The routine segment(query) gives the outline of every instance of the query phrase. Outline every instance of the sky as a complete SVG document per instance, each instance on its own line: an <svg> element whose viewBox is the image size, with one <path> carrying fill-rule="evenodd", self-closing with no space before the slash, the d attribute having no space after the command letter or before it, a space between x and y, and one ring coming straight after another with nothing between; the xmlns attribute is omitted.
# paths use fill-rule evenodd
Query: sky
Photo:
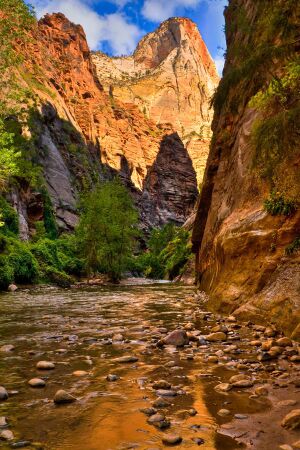
<svg viewBox="0 0 300 450"><path fill-rule="evenodd" d="M31 0L30 2L35 8L38 19L47 13L62 12L73 22L83 26L91 50L100 50L110 55L118 56L132 54L139 40L147 33L156 29L161 22L171 17L187 17L195 21L206 44L215 62L220 76L224 63L223 55L225 51L224 23L223 12L228 0Z"/></svg>

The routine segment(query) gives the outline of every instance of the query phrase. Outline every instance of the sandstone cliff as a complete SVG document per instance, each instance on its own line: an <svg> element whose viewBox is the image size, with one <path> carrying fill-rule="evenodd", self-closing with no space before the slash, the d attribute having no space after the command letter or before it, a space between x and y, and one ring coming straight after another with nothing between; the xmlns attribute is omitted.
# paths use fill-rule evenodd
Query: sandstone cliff
<svg viewBox="0 0 300 450"><path fill-rule="evenodd" d="M224 75L214 99L215 113L213 124L213 137L193 233L193 243L197 261L196 265L198 286L210 295L210 303L215 309L236 314L245 319L274 322L286 332L300 338L300 254L300 214L299 210L300 180L299 128L299 61L296 56L299 48L297 37L297 23L299 19L299 3L292 0L264 2L231 0L225 12L226 21L227 53Z"/></svg>
<svg viewBox="0 0 300 450"><path fill-rule="evenodd" d="M77 221L76 206L79 191L117 172L131 190L140 209L142 219L146 227L161 225L169 220L179 224L183 223L193 208L197 194L197 175L200 176L207 157L211 111L208 106L209 98L218 81L213 63L195 25L186 19L172 19L161 26L158 31L146 36L139 45L134 55L138 65L152 71L140 79L146 102L151 102L148 114L134 102L117 93L117 89L107 88L105 73L111 72L111 65L119 60L103 56L101 66L97 65L97 75L95 69L96 55L92 58L82 27L72 23L62 14L47 15L37 23L33 39L26 49L26 63L22 75L24 83L37 95L36 106L38 113L34 117L37 158L44 170L44 176L60 229L71 229ZM15 195L13 200L19 211L21 220L24 225L23 235L27 236L31 221L27 203L32 201L32 195L22 196L23 204ZM131 84L131 74L121 83L125 91ZM198 139L201 129L205 129L205 139ZM158 83L160 87L153 95L153 90ZM164 112L158 120L158 110ZM132 61L129 57L119 61Z"/></svg>
<svg viewBox="0 0 300 450"><path fill-rule="evenodd" d="M133 55L128 57L111 58L99 52L93 54L93 59L97 72L98 77L106 92L110 93L116 99L129 106L136 105L144 116L151 119L158 125L170 124L180 137L188 151L197 175L198 183L202 182L211 134L211 123L213 111L210 107L210 100L219 80L214 63L196 26L191 20L182 18L172 18L162 23L157 30L145 36L138 45Z"/></svg>

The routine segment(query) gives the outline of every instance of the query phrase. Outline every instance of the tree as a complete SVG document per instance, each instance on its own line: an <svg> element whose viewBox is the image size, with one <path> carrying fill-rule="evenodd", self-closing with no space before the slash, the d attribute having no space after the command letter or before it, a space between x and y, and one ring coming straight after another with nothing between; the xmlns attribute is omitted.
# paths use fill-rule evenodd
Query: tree
<svg viewBox="0 0 300 450"><path fill-rule="evenodd" d="M0 119L0 191L2 191L5 187L11 177L18 175L19 170L18 167L18 160L20 156L20 152L15 148L14 143L14 134L6 131L3 120Z"/></svg>
<svg viewBox="0 0 300 450"><path fill-rule="evenodd" d="M138 234L136 226L138 219L138 215L133 205L133 202L126 189L117 178L114 181L108 182L98 187L84 198L84 206L83 211L77 231L77 235L80 243L82 254L86 261L86 269L89 274L100 272L107 273L112 281L118 281L126 268L129 259L132 254L136 238Z"/></svg>

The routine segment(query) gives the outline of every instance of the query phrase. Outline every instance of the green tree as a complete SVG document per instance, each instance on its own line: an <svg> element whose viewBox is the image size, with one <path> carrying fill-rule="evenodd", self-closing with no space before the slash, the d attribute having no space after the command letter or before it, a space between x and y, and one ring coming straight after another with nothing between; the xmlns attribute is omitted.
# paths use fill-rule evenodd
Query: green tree
<svg viewBox="0 0 300 450"><path fill-rule="evenodd" d="M3 191L11 177L18 175L19 170L18 167L18 160L20 156L20 152L15 148L14 143L14 134L9 132L5 130L4 122L0 118L0 191Z"/></svg>
<svg viewBox="0 0 300 450"><path fill-rule="evenodd" d="M86 270L90 274L100 271L108 274L112 281L118 281L126 268L133 251L135 243L135 239L138 235L137 228L138 215L133 205L132 200L124 186L117 179L98 187L84 198L84 207L82 216L77 230L77 234L81 247L82 254L86 262Z"/></svg>

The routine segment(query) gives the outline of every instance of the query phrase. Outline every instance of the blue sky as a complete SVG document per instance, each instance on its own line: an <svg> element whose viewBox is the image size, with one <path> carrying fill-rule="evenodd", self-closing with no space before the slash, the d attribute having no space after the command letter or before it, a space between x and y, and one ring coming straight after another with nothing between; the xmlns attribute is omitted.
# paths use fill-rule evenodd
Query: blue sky
<svg viewBox="0 0 300 450"><path fill-rule="evenodd" d="M73 22L81 24L85 30L90 48L94 50L101 50L112 55L120 55L129 54L133 52L139 39L148 32L156 29L160 22L174 16L181 16L188 17L195 21L214 60L220 74L223 66L223 55L225 47L223 10L228 0L31 0L30 2L35 7L38 18L49 12L62 12Z"/></svg>

